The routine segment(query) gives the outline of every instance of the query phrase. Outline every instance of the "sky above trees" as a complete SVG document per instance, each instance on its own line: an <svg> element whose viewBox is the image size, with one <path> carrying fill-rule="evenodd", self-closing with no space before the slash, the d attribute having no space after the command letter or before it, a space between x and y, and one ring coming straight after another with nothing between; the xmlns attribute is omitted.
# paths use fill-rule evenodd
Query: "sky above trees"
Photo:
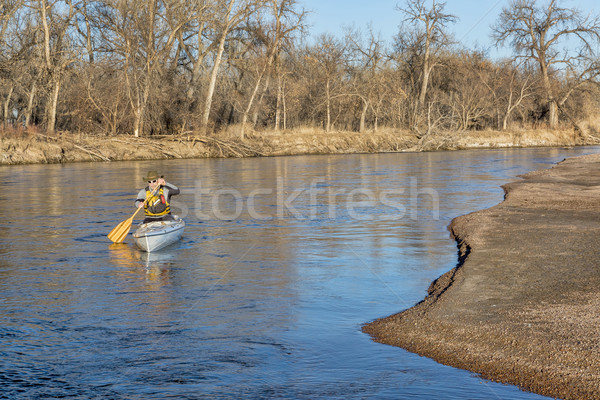
<svg viewBox="0 0 600 400"><path fill-rule="evenodd" d="M381 34L382 39L389 43L398 32L398 27L403 17L401 12L397 10L397 6L404 7L406 0L300 0L306 10L311 12L307 18L310 35L315 37L323 33L329 33L337 36L343 34L344 27L356 27L364 30L368 24L372 24L374 32ZM510 0L446 0L445 12L457 16L460 20L449 28L457 40L470 49L485 49L489 51L488 55L493 58L497 58L509 55L511 50L507 48L496 50L490 37L491 30L490 25L497 21L503 7L509 4ZM560 3L565 7L577 8L587 13L600 14L600 3L596 0L567 0ZM425 3L430 7L431 0ZM540 4L548 2L541 0Z"/></svg>

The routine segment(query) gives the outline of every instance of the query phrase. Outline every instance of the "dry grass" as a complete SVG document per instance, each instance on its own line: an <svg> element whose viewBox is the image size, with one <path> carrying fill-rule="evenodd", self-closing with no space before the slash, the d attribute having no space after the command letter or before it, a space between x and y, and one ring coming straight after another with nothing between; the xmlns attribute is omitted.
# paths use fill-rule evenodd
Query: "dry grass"
<svg viewBox="0 0 600 400"><path fill-rule="evenodd" d="M80 134L60 133L49 135L39 133L35 128L27 131L20 129L6 129L0 132L0 164L53 163L82 161L225 157L270 156L310 154L331 154L449 150L475 148L525 147L540 146L568 146L599 143L595 134L600 131L600 120L591 122L586 125L588 133L584 139L571 130L557 131L538 129L502 131L435 132L420 140L411 132L385 128L372 132L325 132L320 129L305 127L282 131L267 130L263 131L245 130L245 139L241 140L241 126L233 125L210 136L190 133L186 136L150 137L117 136L109 137Z"/></svg>
<svg viewBox="0 0 600 400"><path fill-rule="evenodd" d="M600 116L598 116L598 117L590 119L590 120L582 122L582 127L587 131L589 135L596 138L600 138Z"/></svg>
<svg viewBox="0 0 600 400"><path fill-rule="evenodd" d="M477 131L470 131L454 133L452 143L457 148L492 148L515 147L554 146L570 146L582 144L593 144L593 142L587 143L583 143L580 137L572 130L527 129L520 130L492 131L491 130Z"/></svg>

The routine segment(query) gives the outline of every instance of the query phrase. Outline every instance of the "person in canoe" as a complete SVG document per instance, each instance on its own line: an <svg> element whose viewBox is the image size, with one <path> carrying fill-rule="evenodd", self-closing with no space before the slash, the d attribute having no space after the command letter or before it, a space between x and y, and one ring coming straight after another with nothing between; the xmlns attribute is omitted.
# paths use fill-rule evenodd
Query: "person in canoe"
<svg viewBox="0 0 600 400"><path fill-rule="evenodd" d="M180 190L176 186L165 181L163 175L159 175L156 171L149 171L145 179L149 185L139 191L135 204L137 208L144 207L145 217L143 223L147 223L157 221L166 221L174 219L172 215L170 206L171 196L179 194Z"/></svg>

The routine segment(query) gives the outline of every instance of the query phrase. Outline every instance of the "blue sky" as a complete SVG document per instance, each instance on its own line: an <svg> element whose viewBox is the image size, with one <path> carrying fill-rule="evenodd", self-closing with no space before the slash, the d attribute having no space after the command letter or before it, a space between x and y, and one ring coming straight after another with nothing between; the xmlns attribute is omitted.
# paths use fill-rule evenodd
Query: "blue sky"
<svg viewBox="0 0 600 400"><path fill-rule="evenodd" d="M317 36L322 33L330 33L341 38L343 26L356 26L365 32L367 24L371 23L375 32L381 33L381 37L389 44L396 33L403 17L401 13L396 10L398 4L404 7L406 0L298 0L306 10L311 11L307 19L311 36ZM490 31L490 25L496 21L503 7L509 4L509 0L446 0L445 12L456 16L460 19L457 23L449 27L457 39L461 41L467 48L491 48L493 44L489 37ZM559 4L564 7L575 7L587 13L590 12L595 15L600 14L600 7L597 0L562 0ZM494 57L503 54L491 49L490 56ZM546 4L548 0L538 0L540 4ZM425 4L431 4L430 0Z"/></svg>

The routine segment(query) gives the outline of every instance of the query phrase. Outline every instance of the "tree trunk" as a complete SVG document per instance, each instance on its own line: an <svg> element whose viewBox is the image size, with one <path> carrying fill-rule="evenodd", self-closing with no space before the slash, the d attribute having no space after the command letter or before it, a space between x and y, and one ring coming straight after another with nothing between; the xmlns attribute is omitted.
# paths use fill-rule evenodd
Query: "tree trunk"
<svg viewBox="0 0 600 400"><path fill-rule="evenodd" d="M47 130L49 133L53 133L55 131L55 127L56 119L58 98L60 89L60 77L55 75L53 78L54 83L50 98L48 113Z"/></svg>
<svg viewBox="0 0 600 400"><path fill-rule="evenodd" d="M501 130L503 130L503 131L507 129L508 121L509 118L514 108L512 104L512 91L510 94L506 111L502 120Z"/></svg>
<svg viewBox="0 0 600 400"><path fill-rule="evenodd" d="M368 104L364 99L363 101L363 108L361 113L359 129L359 132L362 133L365 131L365 123L366 115L368 108Z"/></svg>
<svg viewBox="0 0 600 400"><path fill-rule="evenodd" d="M88 59L90 64L94 64L94 55L92 43L92 30L88 14L87 5L87 1L84 1L82 5L83 5L83 13L86 29L86 49L88 53Z"/></svg>
<svg viewBox="0 0 600 400"><path fill-rule="evenodd" d="M273 60L273 52L268 58L262 70L259 75L251 96L242 117L241 138L243 141L244 137L244 132L250 111L254 102L254 100L262 82L262 80L268 70L269 70ZM267 80L265 84L259 100L258 105L262 104L262 100L267 89L269 84L269 78L267 75ZM253 115L252 126L255 127L257 123L258 117L258 107L256 107Z"/></svg>
<svg viewBox="0 0 600 400"><path fill-rule="evenodd" d="M282 81L281 77L278 77L277 94L276 103L275 120L274 129L279 131L280 127L281 110L282 96Z"/></svg>
<svg viewBox="0 0 600 400"><path fill-rule="evenodd" d="M326 123L325 130L326 132L330 132L331 126L331 109L330 88L330 84L329 80L327 80L326 87Z"/></svg>
<svg viewBox="0 0 600 400"><path fill-rule="evenodd" d="M425 49L423 63L423 71L422 69L423 78L421 83L421 87L419 95L418 112L424 110L424 106L425 102L428 85L429 76L431 71L430 66L430 48L431 44L430 39L430 29L431 28L427 27L427 36L425 44Z"/></svg>
<svg viewBox="0 0 600 400"><path fill-rule="evenodd" d="M209 121L211 108L218 75L218 71L221 63L222 57L224 50L226 39L228 32L228 28L225 28L221 35L218 48L217 53L213 67L211 72L209 84L207 90L202 120L202 127L206 134Z"/></svg>
<svg viewBox="0 0 600 400"><path fill-rule="evenodd" d="M52 66L51 62L50 47L50 32L47 19L47 8L48 6L46 1L40 1L40 9L44 38L44 52L46 67L50 70Z"/></svg>
<svg viewBox="0 0 600 400"><path fill-rule="evenodd" d="M257 127L256 126L258 122L258 118L259 112L262 106L265 94L266 94L270 84L270 75L267 75L263 89L259 98L253 114L253 127Z"/></svg>
<svg viewBox="0 0 600 400"><path fill-rule="evenodd" d="M4 126L7 126L9 121L9 107L12 96L14 89L14 85L11 85L11 86L5 100L3 108L3 118Z"/></svg>
<svg viewBox="0 0 600 400"><path fill-rule="evenodd" d="M256 83L247 105L247 106L242 116L241 127L240 138L243 140L245 137L245 129L248 119L248 115L252 106L262 80L263 73L261 73ZM264 68L263 71L264 73Z"/></svg>
<svg viewBox="0 0 600 400"><path fill-rule="evenodd" d="M146 78L145 88L144 93L142 93L141 99L138 103L137 108L134 113L135 114L134 127L134 136L138 137L143 134L145 113L147 106L150 91L149 78Z"/></svg>
<svg viewBox="0 0 600 400"><path fill-rule="evenodd" d="M135 117L134 120L134 137L136 137L136 138L140 136L141 124L141 109L140 111L139 109L134 112Z"/></svg>
<svg viewBox="0 0 600 400"><path fill-rule="evenodd" d="M423 70L423 77L420 92L419 98L418 107L419 112L424 109L424 105L426 97L427 90L430 71L428 65L428 61L426 61L426 65Z"/></svg>
<svg viewBox="0 0 600 400"><path fill-rule="evenodd" d="M284 86L282 88L282 97L283 117L283 130L285 131L287 128L287 111L286 104L285 87L285 83Z"/></svg>
<svg viewBox="0 0 600 400"><path fill-rule="evenodd" d="M24 125L25 123L25 129L29 128L32 114L33 110L33 103L37 89L37 84L35 80L32 83L28 98L28 103L26 111Z"/></svg>
<svg viewBox="0 0 600 400"><path fill-rule="evenodd" d="M192 75L188 89L186 94L187 106L187 111L191 113L195 113L198 108L198 103L196 98L197 96L197 90L200 85L201 71L199 62L197 62L193 69Z"/></svg>
<svg viewBox="0 0 600 400"><path fill-rule="evenodd" d="M552 99L549 102L549 124L551 129L556 129L558 126L558 109L556 100Z"/></svg>
<svg viewBox="0 0 600 400"><path fill-rule="evenodd" d="M557 104L552 92L547 64L546 66L545 61L545 55L543 54L539 56L540 62L540 68L543 79L543 85L545 93L547 97L549 112L548 120L550 129L554 129L558 126L558 121Z"/></svg>

